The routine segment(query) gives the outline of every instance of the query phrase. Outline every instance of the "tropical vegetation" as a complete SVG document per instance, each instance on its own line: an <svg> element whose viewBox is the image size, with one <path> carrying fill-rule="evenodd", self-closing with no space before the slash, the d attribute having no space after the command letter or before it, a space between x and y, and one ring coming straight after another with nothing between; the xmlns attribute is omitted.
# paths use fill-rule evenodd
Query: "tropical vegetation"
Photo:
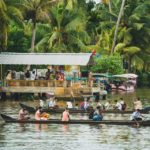
<svg viewBox="0 0 150 150"><path fill-rule="evenodd" d="M128 72L134 72L140 74L149 74L150 70L150 0L101 0L101 2L96 4L94 0L0 0L0 51L5 52L9 51L14 52L89 52L96 51L95 64L97 64L90 68L94 71L115 73ZM126 70L122 68L124 61L127 65ZM115 70L117 63L119 66ZM106 61L105 65L102 63Z"/></svg>

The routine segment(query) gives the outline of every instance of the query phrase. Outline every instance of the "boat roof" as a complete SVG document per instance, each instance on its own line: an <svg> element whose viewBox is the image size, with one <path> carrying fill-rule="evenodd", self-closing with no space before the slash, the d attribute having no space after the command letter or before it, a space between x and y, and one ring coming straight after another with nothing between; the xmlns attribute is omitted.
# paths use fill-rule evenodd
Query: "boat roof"
<svg viewBox="0 0 150 150"><path fill-rule="evenodd" d="M93 73L93 76L98 77L104 77L111 78L113 76L111 74L107 73Z"/></svg>
<svg viewBox="0 0 150 150"><path fill-rule="evenodd" d="M92 64L92 53L23 53L7 52L4 52L0 53L0 64L4 64L21 65L74 65L85 66L91 64Z"/></svg>
<svg viewBox="0 0 150 150"><path fill-rule="evenodd" d="M129 74L123 74L117 75L113 75L113 77L117 77L124 78L137 78L138 76L138 75L131 73L127 73Z"/></svg>

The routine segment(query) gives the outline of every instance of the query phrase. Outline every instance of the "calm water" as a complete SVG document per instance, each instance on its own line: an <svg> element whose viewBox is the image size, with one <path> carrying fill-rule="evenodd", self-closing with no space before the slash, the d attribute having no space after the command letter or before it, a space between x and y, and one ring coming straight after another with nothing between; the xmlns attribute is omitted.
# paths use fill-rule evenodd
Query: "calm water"
<svg viewBox="0 0 150 150"><path fill-rule="evenodd" d="M23 124L2 124L0 127L0 150L26 150L30 149L41 150L76 150L74 149L83 150L142 150L150 150L150 138L149 134L150 132L150 127L146 127L134 128L130 126L118 126L104 125L100 126L96 125L90 126L92 125L55 125ZM137 96L140 96L145 106L150 104L150 94L149 89L141 89L133 93L124 93L118 94L114 93L114 94L108 96L109 99L117 99L120 97L124 97L128 104L132 105L131 101ZM12 101L6 101L4 102L0 102L0 111L15 117L17 116L17 113L20 108L18 104L20 102ZM123 119L123 118L127 119L130 117L127 115L115 115L111 114L105 116L105 119L111 118L112 119ZM79 115L72 115L71 118L79 118L86 119L88 116L84 115L77 114ZM29 101L25 103L33 105L38 101ZM51 118L60 118L60 115L51 115ZM149 117L149 115L146 116Z"/></svg>

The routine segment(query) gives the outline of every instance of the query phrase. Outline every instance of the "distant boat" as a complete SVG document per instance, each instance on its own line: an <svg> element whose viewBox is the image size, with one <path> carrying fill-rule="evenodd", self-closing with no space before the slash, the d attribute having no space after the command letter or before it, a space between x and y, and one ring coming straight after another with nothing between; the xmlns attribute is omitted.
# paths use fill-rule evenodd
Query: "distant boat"
<svg viewBox="0 0 150 150"><path fill-rule="evenodd" d="M139 77L135 74L129 73L130 74L126 74L114 75L112 77L112 81L111 86L112 90L123 91L134 91L137 83L137 77Z"/></svg>
<svg viewBox="0 0 150 150"><path fill-rule="evenodd" d="M133 110L120 111L118 110L103 110L103 113L108 113L123 114L129 114L133 113ZM44 107L43 112L52 113L61 113L63 112L65 108L45 108ZM72 113L88 113L92 110L94 109L92 108L90 108L86 110L78 109L71 108L70 110L69 108L69 112ZM34 107L28 106L22 103L19 103L21 107L22 108L26 108L27 111L31 113L35 113L36 111L36 109ZM148 114L150 110L150 107L146 107L148 108L141 110L141 113L146 114Z"/></svg>

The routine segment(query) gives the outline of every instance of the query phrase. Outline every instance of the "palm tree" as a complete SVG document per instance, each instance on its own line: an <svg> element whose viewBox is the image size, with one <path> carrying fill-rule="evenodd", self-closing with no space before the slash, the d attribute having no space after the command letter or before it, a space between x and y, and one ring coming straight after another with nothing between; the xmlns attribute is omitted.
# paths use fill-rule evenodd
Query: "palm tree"
<svg viewBox="0 0 150 150"><path fill-rule="evenodd" d="M35 43L36 35L36 25L38 21L47 21L49 20L48 11L52 5L58 1L59 0L24 0L23 4L22 5L24 9L25 16L28 21L28 19L30 20L31 18L32 22L32 35L31 48L31 52L34 52Z"/></svg>
<svg viewBox="0 0 150 150"><path fill-rule="evenodd" d="M51 20L50 24L50 28L49 32L36 46L37 51L41 50L39 49L44 49L47 51L45 52L52 50L50 51L57 52L69 52L67 51L74 52L79 52L79 51L84 49L85 43L88 43L89 39L90 39L88 35L85 30L85 28L86 22L84 17L81 13L80 15L80 10L74 8L74 10L68 9L65 4L60 4L55 7L54 7L50 10L49 15Z"/></svg>
<svg viewBox="0 0 150 150"><path fill-rule="evenodd" d="M0 51L5 51L7 49L7 45L8 35L9 25L11 21L17 22L21 22L21 21L23 18L21 13L17 7L17 2L19 1L15 0L0 0L0 34L1 32L0 37Z"/></svg>
<svg viewBox="0 0 150 150"><path fill-rule="evenodd" d="M124 7L126 0L122 0L122 2L120 10L118 17L118 19L116 23L116 27L114 35L114 38L112 46L111 53L115 52L114 51L114 47L115 49L117 39L118 31L121 19L122 16L124 11Z"/></svg>

